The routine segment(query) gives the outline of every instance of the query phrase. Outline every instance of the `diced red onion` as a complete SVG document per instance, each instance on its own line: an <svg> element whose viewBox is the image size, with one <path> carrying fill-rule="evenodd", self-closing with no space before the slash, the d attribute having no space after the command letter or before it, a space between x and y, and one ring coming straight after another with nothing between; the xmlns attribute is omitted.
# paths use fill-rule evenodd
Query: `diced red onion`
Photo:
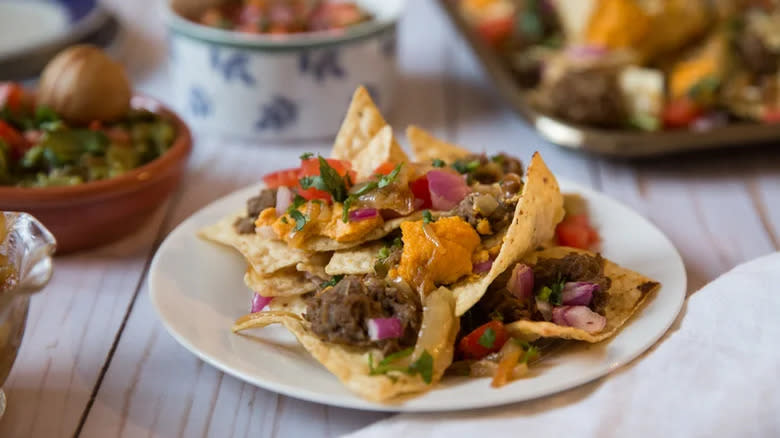
<svg viewBox="0 0 780 438"><path fill-rule="evenodd" d="M585 306L589 305L592 299L593 293L599 290L598 284L586 282L566 282L561 295L562 304L569 306L581 305Z"/></svg>
<svg viewBox="0 0 780 438"><path fill-rule="evenodd" d="M251 308L249 312L254 313L258 312L262 310L272 301L273 297L265 297L257 293L255 293L251 301Z"/></svg>
<svg viewBox="0 0 780 438"><path fill-rule="evenodd" d="M507 283L507 290L519 299L526 300L532 296L534 285L534 279L533 270L528 266L518 262L514 267Z"/></svg>
<svg viewBox="0 0 780 438"><path fill-rule="evenodd" d="M376 318L368 319L367 322L368 333L371 340L378 340L398 338L402 335L402 328L400 319L393 317L388 318Z"/></svg>
<svg viewBox="0 0 780 438"><path fill-rule="evenodd" d="M608 53L608 49L604 47L600 46L588 45L579 45L575 46L572 46L567 49L566 52L568 56L574 59L580 59L597 58L603 56Z"/></svg>
<svg viewBox="0 0 780 438"><path fill-rule="evenodd" d="M276 199L276 203L275 207L277 216L280 216L285 214L291 203L293 195L292 190L284 186L280 186L277 190Z"/></svg>
<svg viewBox="0 0 780 438"><path fill-rule="evenodd" d="M362 208L354 210L349 212L349 221L358 221L375 218L378 214L378 210L374 208Z"/></svg>
<svg viewBox="0 0 780 438"><path fill-rule="evenodd" d="M598 313L594 312L586 306L561 306L553 308L552 314L552 321L559 325L572 327L584 330L589 333L597 333L604 329L606 325L606 318Z"/></svg>
<svg viewBox="0 0 780 438"><path fill-rule="evenodd" d="M690 125L690 129L697 132L705 132L728 124L729 118L728 114L722 111L715 111L703 115L694 120Z"/></svg>
<svg viewBox="0 0 780 438"><path fill-rule="evenodd" d="M438 170L431 170L426 174L428 181L429 190L431 195L432 207L434 210L445 211L450 210L454 207L469 194L470 190L463 177L459 175L446 171Z"/></svg>
<svg viewBox="0 0 780 438"><path fill-rule="evenodd" d="M546 322L552 320L552 315L553 309L551 304L547 301L536 298L536 306L537 310L541 313Z"/></svg>
<svg viewBox="0 0 780 438"><path fill-rule="evenodd" d="M489 272L492 267L494 259L490 259L488 260L483 262L475 263L473 264L472 271L477 274L485 273Z"/></svg>

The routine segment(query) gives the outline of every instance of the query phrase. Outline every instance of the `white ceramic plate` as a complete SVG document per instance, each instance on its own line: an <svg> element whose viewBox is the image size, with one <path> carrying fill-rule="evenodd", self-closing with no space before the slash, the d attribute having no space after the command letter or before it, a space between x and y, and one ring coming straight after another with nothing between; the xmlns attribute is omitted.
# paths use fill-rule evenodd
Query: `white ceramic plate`
<svg viewBox="0 0 780 438"><path fill-rule="evenodd" d="M500 389L492 389L487 378L448 378L431 391L396 404L384 405L366 401L354 395L300 347L293 336L280 327L274 326L252 332L253 336L233 335L230 329L234 320L248 311L249 294L242 281L246 265L242 258L231 250L200 239L195 234L200 227L214 223L227 213L240 209L248 198L259 192L261 185L245 188L223 198L202 209L176 228L162 244L153 260L149 281L152 302L166 328L176 340L204 361L229 374L258 386L293 397L325 404L358 409L396 411L438 411L485 407L533 399L577 386L598 378L631 361L657 341L676 319L685 297L686 277L681 257L668 239L652 224L620 203L579 185L561 181L562 191L580 193L588 202L592 220L601 233L605 257L657 280L663 285L660 291L616 337L601 344L561 348L542 362L532 377L516 381Z"/></svg>

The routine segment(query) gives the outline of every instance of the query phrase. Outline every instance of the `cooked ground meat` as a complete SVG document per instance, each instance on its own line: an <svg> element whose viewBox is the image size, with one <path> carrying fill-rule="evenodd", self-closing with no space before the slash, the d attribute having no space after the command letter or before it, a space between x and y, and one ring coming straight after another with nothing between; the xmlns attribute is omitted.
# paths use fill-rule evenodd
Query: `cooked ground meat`
<svg viewBox="0 0 780 438"><path fill-rule="evenodd" d="M594 283L599 285L599 290L594 293L590 308L601 314L606 303L607 293L611 285L611 279L604 275L604 260L599 253L595 256L572 253L562 258L556 259L539 259L533 267L534 275L534 283L537 288L547 285L551 285L561 280L568 281L578 281Z"/></svg>
<svg viewBox="0 0 780 438"><path fill-rule="evenodd" d="M311 327L315 334L327 341L357 347L379 347L387 354L415 344L421 322L422 308L418 297L411 289L405 290L381 279L371 276L347 276L334 286L314 296L307 301L305 319L311 323ZM396 317L401 321L403 332L401 338L373 341L368 337L367 320L371 318L385 318Z"/></svg>
<svg viewBox="0 0 780 438"><path fill-rule="evenodd" d="M255 219L248 217L240 217L235 220L233 225L237 233L242 234L251 234L255 232Z"/></svg>
<svg viewBox="0 0 780 438"><path fill-rule="evenodd" d="M263 189L258 196L250 198L247 202L247 216L239 218L234 222L234 229L240 234L251 234L255 232L255 227L254 223L261 212L267 208L274 207L276 204L277 189Z"/></svg>
<svg viewBox="0 0 780 438"><path fill-rule="evenodd" d="M458 168L458 164L465 166L469 166L473 163L479 163L475 168L468 168L469 180L483 184L492 184L500 181L509 173L513 173L519 175L523 175L523 166L521 161L506 154L501 153L491 157L484 154L473 154L459 160L457 160L455 167Z"/></svg>
<svg viewBox="0 0 780 438"><path fill-rule="evenodd" d="M620 126L625 120L622 94L617 82L616 75L609 70L595 70L571 71L567 73L553 85L549 91L549 102L551 111L558 116L576 123L608 127Z"/></svg>
<svg viewBox="0 0 780 438"><path fill-rule="evenodd" d="M257 218L261 212L267 208L274 207L276 204L276 199L277 191L274 189L263 189L258 196L250 198L247 202L247 208L248 216L251 217Z"/></svg>
<svg viewBox="0 0 780 438"><path fill-rule="evenodd" d="M474 186L474 191L465 197L453 210L452 214L460 217L476 229L482 219L487 219L493 232L504 228L511 222L518 199L516 195L522 188L522 180L516 175L511 173L504 176L503 181L497 186Z"/></svg>
<svg viewBox="0 0 780 438"><path fill-rule="evenodd" d="M766 45L760 36L748 29L739 35L736 41L736 47L740 57L748 70L757 74L771 74L778 70L778 54L771 51Z"/></svg>

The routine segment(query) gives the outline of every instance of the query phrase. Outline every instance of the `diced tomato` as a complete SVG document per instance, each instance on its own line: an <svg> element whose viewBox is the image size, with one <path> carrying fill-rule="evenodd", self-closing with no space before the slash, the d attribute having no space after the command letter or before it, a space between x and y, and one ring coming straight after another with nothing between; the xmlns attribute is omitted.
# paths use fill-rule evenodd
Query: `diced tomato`
<svg viewBox="0 0 780 438"><path fill-rule="evenodd" d="M17 159L24 155L28 148L29 150L30 145L21 133L12 126L0 119L0 139L4 140L10 147L12 158Z"/></svg>
<svg viewBox="0 0 780 438"><path fill-rule="evenodd" d="M560 245L583 249L588 249L599 241L599 236L597 231L590 225L588 217L584 214L568 216L557 226L556 231L557 240Z"/></svg>
<svg viewBox="0 0 780 438"><path fill-rule="evenodd" d="M0 83L0 108L7 107L15 111L20 109L23 104L24 98L24 90L19 84L11 82Z"/></svg>
<svg viewBox="0 0 780 438"><path fill-rule="evenodd" d="M466 359L478 360L489 354L500 350L509 338L508 332L502 322L495 320L487 323L477 328L460 340L458 347L458 352ZM492 336L483 336L488 329L492 330ZM492 338L492 344L488 342L488 338ZM480 338L484 340L480 344Z"/></svg>
<svg viewBox="0 0 780 438"><path fill-rule="evenodd" d="M299 167L290 169L285 169L270 173L264 176L263 180L269 188L276 188L282 186L293 187L297 185L300 171Z"/></svg>
<svg viewBox="0 0 780 438"><path fill-rule="evenodd" d="M318 158L311 158L304 160L302 160L300 170L300 176L310 176L319 175L320 173L319 169L320 167ZM344 176L347 171L351 170L351 163L345 160L331 159L325 159L331 167L339 173L339 175Z"/></svg>
<svg viewBox="0 0 780 438"><path fill-rule="evenodd" d="M431 195L429 189L427 176L420 177L409 183L409 187L419 204L418 209L428 209L432 207Z"/></svg>
<svg viewBox="0 0 780 438"><path fill-rule="evenodd" d="M699 117L705 111L702 107L691 99L684 97L667 102L662 114L664 126L668 128L684 128Z"/></svg>
<svg viewBox="0 0 780 438"><path fill-rule="evenodd" d="M379 166L374 170L374 174L377 175L387 175L389 174L395 169L396 165L395 163L388 161L386 161Z"/></svg>
<svg viewBox="0 0 780 438"><path fill-rule="evenodd" d="M780 123L780 108L776 108L772 109L768 109L763 113L762 117L762 121L766 123Z"/></svg>
<svg viewBox="0 0 780 438"><path fill-rule="evenodd" d="M513 30L515 21L513 16L508 16L506 17L494 18L481 22L477 27L477 32L488 45L495 47L501 44L505 40L506 40Z"/></svg>

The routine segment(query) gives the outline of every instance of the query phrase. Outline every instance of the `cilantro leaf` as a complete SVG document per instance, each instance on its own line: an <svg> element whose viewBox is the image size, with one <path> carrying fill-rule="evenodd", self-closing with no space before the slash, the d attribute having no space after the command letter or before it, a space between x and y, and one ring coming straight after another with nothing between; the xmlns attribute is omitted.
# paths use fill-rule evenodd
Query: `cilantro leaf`
<svg viewBox="0 0 780 438"><path fill-rule="evenodd" d="M520 361L520 363L528 363L528 361L532 359L538 355L538 349L534 346L530 346L530 345L524 350L526 350L524 355Z"/></svg>
<svg viewBox="0 0 780 438"><path fill-rule="evenodd" d="M502 164L505 160L505 156L502 154L498 154L491 157L490 160L495 163Z"/></svg>
<svg viewBox="0 0 780 438"><path fill-rule="evenodd" d="M377 258L380 261L385 259L389 256L390 252L389 247L385 246L378 251Z"/></svg>
<svg viewBox="0 0 780 438"><path fill-rule="evenodd" d="M343 204L342 215L342 221L346 224L349 220L349 210L352 204L357 198L351 195L345 199Z"/></svg>
<svg viewBox="0 0 780 438"><path fill-rule="evenodd" d="M537 294L537 298L542 301L546 301L549 302L552 291L550 287L544 286L546 287L541 288L539 292Z"/></svg>
<svg viewBox="0 0 780 438"><path fill-rule="evenodd" d="M550 286L551 292L549 296L549 300L550 304L555 305L562 305L562 292L564 288L565 281L561 280Z"/></svg>
<svg viewBox="0 0 780 438"><path fill-rule="evenodd" d="M313 155L313 153L309 152L305 152L307 153L304 153L299 157L302 161L310 159Z"/></svg>
<svg viewBox="0 0 780 438"><path fill-rule="evenodd" d="M421 376L423 380L426 384L430 384L432 382L433 372L433 359L431 355L425 349L418 359L410 364L408 368L408 374L412 375L417 374Z"/></svg>
<svg viewBox="0 0 780 438"><path fill-rule="evenodd" d="M495 331L489 327L483 333L478 340L478 344L488 349L493 348L495 343Z"/></svg>
<svg viewBox="0 0 780 438"><path fill-rule="evenodd" d="M377 188L383 188L387 186L393 182L398 176L403 165L403 163L399 163L393 170L392 172L387 175L381 176L377 182Z"/></svg>
<svg viewBox="0 0 780 438"><path fill-rule="evenodd" d="M480 165L480 161L478 160L467 161L463 160L457 160L451 165L455 170L462 174L470 173L477 169Z"/></svg>
<svg viewBox="0 0 780 438"><path fill-rule="evenodd" d="M337 284L342 280L344 276L343 274L338 274L340 275L335 275L331 277L331 279L325 282L321 283L321 288L325 288L334 286Z"/></svg>
<svg viewBox="0 0 780 438"><path fill-rule="evenodd" d="M398 360L410 356L414 350L413 346L408 348L394 353L387 356L377 364L373 364L373 355L369 352L369 375L378 375L385 374L391 371L396 371L408 373L408 368L406 367L396 365L392 365L392 363Z"/></svg>
<svg viewBox="0 0 780 438"><path fill-rule="evenodd" d="M435 220L429 210L424 210L423 213L423 223L426 224L433 222Z"/></svg>
<svg viewBox="0 0 780 438"><path fill-rule="evenodd" d="M410 347L391 354L387 356L381 361L379 363L380 366L386 366L399 359L410 356L413 353L414 349L413 347Z"/></svg>
<svg viewBox="0 0 780 438"><path fill-rule="evenodd" d="M293 200L287 210L288 215L291 212L296 210L307 201L301 196L296 194Z"/></svg>
<svg viewBox="0 0 780 438"><path fill-rule="evenodd" d="M432 165L437 168L440 168L445 167L446 163L442 160L437 158L432 160Z"/></svg>
<svg viewBox="0 0 780 438"><path fill-rule="evenodd" d="M324 187L321 189L330 193L335 202L343 202L347 197L347 188L344 180L334 168L330 166L326 160L320 156L319 158L320 174L320 178Z"/></svg>
<svg viewBox="0 0 780 438"><path fill-rule="evenodd" d="M289 222L286 217L283 216L281 219L282 223L286 224L290 223Z"/></svg>
<svg viewBox="0 0 780 438"><path fill-rule="evenodd" d="M503 322L504 318L502 313L496 310L493 310L489 315L489 316L491 320L495 320L501 322Z"/></svg>
<svg viewBox="0 0 780 438"><path fill-rule="evenodd" d="M297 210L293 210L288 213L290 217L294 219L296 223L295 228L294 226L293 231L299 231L303 229L306 224L309 220L309 217Z"/></svg>

